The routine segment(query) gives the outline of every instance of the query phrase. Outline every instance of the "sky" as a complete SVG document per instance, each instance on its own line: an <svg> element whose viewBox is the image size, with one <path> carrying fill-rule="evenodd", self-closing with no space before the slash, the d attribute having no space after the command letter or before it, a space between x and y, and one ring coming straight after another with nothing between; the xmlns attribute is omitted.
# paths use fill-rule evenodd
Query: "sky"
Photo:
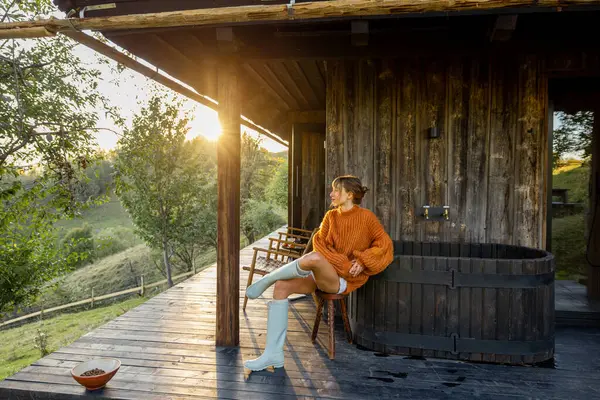
<svg viewBox="0 0 600 400"><path fill-rule="evenodd" d="M147 101L155 88L163 88L161 85L130 69L126 69L120 73L114 68L116 62L82 45L75 47L75 53L82 62L101 71L103 77L97 89L110 101L113 106L118 106L129 127L133 116L140 110L142 105ZM188 139L201 135L210 140L217 140L220 130L217 111L188 99L184 96L176 94L183 102L182 116L185 111L190 111L193 118L189 125ZM99 148L106 150L114 149L117 143L118 136L109 130L114 130L120 133L120 128L116 127L111 120L106 118L102 109L97 110L99 119L98 127L111 129L97 131L96 137ZM262 141L262 147L272 152L287 151L286 147L266 137L247 127L242 126L241 130L244 130L253 137L260 137ZM137 60L148 66L154 67L141 60ZM109 62L100 62L100 58ZM174 94L170 89L163 89Z"/></svg>

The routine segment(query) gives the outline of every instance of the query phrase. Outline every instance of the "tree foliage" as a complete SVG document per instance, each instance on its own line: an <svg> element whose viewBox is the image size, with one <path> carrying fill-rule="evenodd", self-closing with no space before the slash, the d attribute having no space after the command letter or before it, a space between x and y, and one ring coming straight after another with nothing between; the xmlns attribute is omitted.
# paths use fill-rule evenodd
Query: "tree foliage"
<svg viewBox="0 0 600 400"><path fill-rule="evenodd" d="M179 105L176 101L164 104L159 95L155 95L134 119L132 126L119 141L115 166L117 194L130 214L137 231L150 247L162 250L166 277L171 285L171 256L180 254L185 262L193 263L194 247L212 242L217 228L211 223L216 221L215 210L210 208L215 203L216 189L210 178L214 173L214 158L210 147L200 139L193 142L186 141L188 119L179 117Z"/></svg>
<svg viewBox="0 0 600 400"><path fill-rule="evenodd" d="M246 237L249 243L252 243L262 236L271 232L285 223L284 219L276 213L273 206L267 202L254 199L249 199L245 202L240 224L242 231Z"/></svg>
<svg viewBox="0 0 600 400"><path fill-rule="evenodd" d="M270 155L268 151L261 147L261 139L256 139L244 132L242 136L241 145L241 171L240 196L242 204L249 199L265 199L265 190L269 183L273 174L273 168L276 162Z"/></svg>
<svg viewBox="0 0 600 400"><path fill-rule="evenodd" d="M94 252L95 247L92 230L89 226L84 224L83 226L71 229L62 240L62 247L68 255L75 254L78 256L78 260L75 265L75 267L80 267L84 265L89 261L93 260L95 256Z"/></svg>
<svg viewBox="0 0 600 400"><path fill-rule="evenodd" d="M33 299L43 284L70 269L79 257L76 253L67 254L55 244L53 224L57 219L74 216L86 204L77 198L75 188L85 169L95 158L93 132L96 128L97 116L93 110L104 106L108 113L117 116L96 90L99 74L97 70L85 67L72 51L74 44L61 35L51 39L31 40L0 40L0 200L2 204L0 221L0 312ZM49 0L25 1L10 0L0 3L0 22L20 21L46 15L53 10ZM24 186L21 178L24 171L36 165L41 174Z"/></svg>
<svg viewBox="0 0 600 400"><path fill-rule="evenodd" d="M253 243L259 236L269 233L284 223L283 219L275 212L272 204L268 204L267 195L267 188L269 188L274 177L273 171L279 162L261 147L261 140L244 133L241 142L241 180L240 189L241 211L241 230L249 243ZM287 188L286 186L285 202L287 205Z"/></svg>
<svg viewBox="0 0 600 400"><path fill-rule="evenodd" d="M582 111L572 114L561 112L557 115L560 122L559 128L555 129L553 133L553 166L556 167L559 161L568 153L580 153L585 158L589 157L591 153L591 141L594 117L593 112L587 111Z"/></svg>
<svg viewBox="0 0 600 400"><path fill-rule="evenodd" d="M288 201L288 161L285 159L280 159L277 163L275 172L266 190L266 198L270 203L279 207L282 209L287 209Z"/></svg>

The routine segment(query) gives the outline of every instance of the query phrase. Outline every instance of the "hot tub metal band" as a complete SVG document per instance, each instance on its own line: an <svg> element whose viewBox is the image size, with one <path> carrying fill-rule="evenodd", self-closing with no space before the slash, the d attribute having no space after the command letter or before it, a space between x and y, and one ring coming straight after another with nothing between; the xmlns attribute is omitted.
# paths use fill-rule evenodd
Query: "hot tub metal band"
<svg viewBox="0 0 600 400"><path fill-rule="evenodd" d="M463 353L486 353L508 355L534 355L554 349L554 336L549 337L541 340L523 341L503 340L495 340L464 338L460 338L456 332L448 336L438 336L381 331L375 331L367 328L361 324L352 324L352 329L358 339L373 342L388 347L407 347L411 348L444 351L454 354Z"/></svg>
<svg viewBox="0 0 600 400"><path fill-rule="evenodd" d="M372 279L401 283L424 284L432 284L445 285L451 288L465 287L488 288L495 288L502 289L506 288L521 289L534 289L546 285L554 284L554 272L548 272L539 274L523 275L492 274L482 273L469 273L459 272L454 269L447 271L433 271L429 270L425 271L421 270L412 271L401 268L388 268L384 272L371 278Z"/></svg>

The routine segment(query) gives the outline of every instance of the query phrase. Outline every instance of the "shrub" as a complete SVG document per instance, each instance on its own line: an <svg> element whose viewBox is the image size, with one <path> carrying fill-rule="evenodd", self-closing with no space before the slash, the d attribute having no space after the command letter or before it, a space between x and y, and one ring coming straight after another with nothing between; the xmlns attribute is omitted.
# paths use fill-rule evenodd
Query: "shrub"
<svg viewBox="0 0 600 400"><path fill-rule="evenodd" d="M62 241L62 245L69 255L77 255L78 260L75 266L78 268L87 264L95 259L94 248L94 242L91 228L84 224L82 227L76 228L72 228L65 236Z"/></svg>
<svg viewBox="0 0 600 400"><path fill-rule="evenodd" d="M124 227L113 227L100 230L94 237L96 259L100 259L120 252L141 243L140 239L136 237L132 229Z"/></svg>
<svg viewBox="0 0 600 400"><path fill-rule="evenodd" d="M276 212L270 204L263 202L252 200L248 200L243 205L241 219L241 227L242 231L250 243L252 243L258 238L266 235L285 223L284 219Z"/></svg>

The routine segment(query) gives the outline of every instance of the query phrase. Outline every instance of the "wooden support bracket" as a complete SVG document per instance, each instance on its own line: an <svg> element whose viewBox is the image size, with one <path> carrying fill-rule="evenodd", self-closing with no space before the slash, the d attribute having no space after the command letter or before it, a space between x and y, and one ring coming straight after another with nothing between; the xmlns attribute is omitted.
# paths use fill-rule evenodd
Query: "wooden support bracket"
<svg viewBox="0 0 600 400"><path fill-rule="evenodd" d="M364 20L351 21L351 42L353 46L367 46L369 41L369 21Z"/></svg>
<svg viewBox="0 0 600 400"><path fill-rule="evenodd" d="M216 30L216 37L220 53L229 54L234 53L238 50L233 29L232 27L217 27Z"/></svg>
<svg viewBox="0 0 600 400"><path fill-rule="evenodd" d="M497 42L508 41L512 36L516 28L517 23L518 15L502 15L497 17L491 32L490 37L490 42Z"/></svg>

